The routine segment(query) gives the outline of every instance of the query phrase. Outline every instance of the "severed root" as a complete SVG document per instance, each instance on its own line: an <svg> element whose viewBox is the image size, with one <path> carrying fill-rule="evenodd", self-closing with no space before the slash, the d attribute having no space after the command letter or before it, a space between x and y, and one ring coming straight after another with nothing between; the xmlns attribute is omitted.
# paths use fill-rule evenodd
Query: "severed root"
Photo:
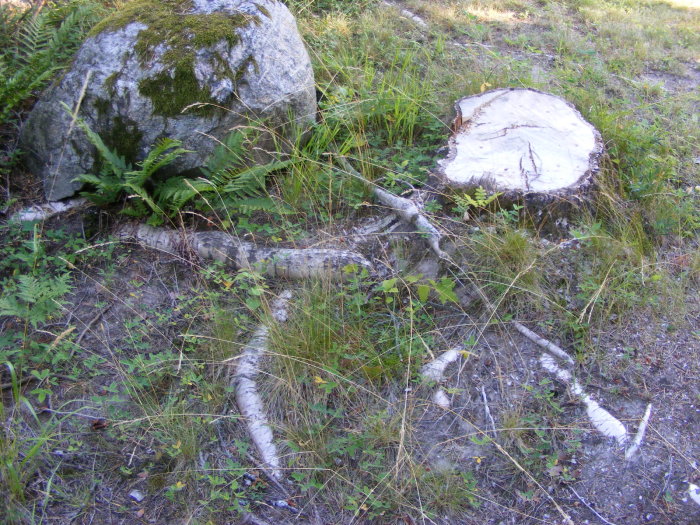
<svg viewBox="0 0 700 525"><path fill-rule="evenodd" d="M266 417L262 400L257 390L256 377L259 371L258 364L261 358L267 350L269 335L269 326L261 323L237 359L237 364L231 382L235 391L236 401L241 412L246 421L251 438L257 449L265 466L270 470L270 475L278 480L281 476L280 462L276 447L274 443L272 431ZM271 317L278 322L284 322L287 316L286 307L293 294L289 291L285 291L273 303L271 309Z"/></svg>
<svg viewBox="0 0 700 525"><path fill-rule="evenodd" d="M692 500L693 501L697 504L700 505L700 486L699 488L696 484L690 483L688 485L688 494Z"/></svg>
<svg viewBox="0 0 700 525"><path fill-rule="evenodd" d="M181 247L186 246L192 249L202 257L230 264L238 268L254 268L269 277L280 277L294 279L302 279L326 277L335 280L342 280L348 277L346 269L350 267L371 269L371 264L361 255L353 251L326 249L297 249L266 247L259 247L251 243L243 242L230 234L218 231L184 233L186 232L151 227L147 225L140 224L123 226L117 233L122 238L132 238L158 250L177 255Z"/></svg>
<svg viewBox="0 0 700 525"><path fill-rule="evenodd" d="M438 382L442 380L446 368L450 364L458 359L460 355L460 349L451 349L446 351L434 360L424 365L421 369L421 374L424 379Z"/></svg>
<svg viewBox="0 0 700 525"><path fill-rule="evenodd" d="M646 431L651 413L652 405L653 404L649 403L646 408L645 413L640 423L637 433L634 438L631 445L628 448L625 453L625 459L630 460L636 453L640 446Z"/></svg>
<svg viewBox="0 0 700 525"><path fill-rule="evenodd" d="M605 436L616 439L619 445L623 445L627 443L628 437L626 429L620 421L603 408L587 394L576 380L572 376L570 372L559 367L553 358L545 353L540 356L540 363L546 370L554 375L563 383L570 387L572 393L578 397L584 404L587 410L587 414L594 427Z"/></svg>
<svg viewBox="0 0 700 525"><path fill-rule="evenodd" d="M450 349L445 352L430 362L425 364L421 369L421 375L425 380L438 382L442 381L446 369L448 365L458 360L460 353L460 349ZM439 386L432 395L433 402L438 406L446 410L450 408L450 400L443 388Z"/></svg>
<svg viewBox="0 0 700 525"><path fill-rule="evenodd" d="M352 167L348 161L342 157L338 157L340 163L345 170L354 177L360 180L370 187L378 201L389 208L399 216L402 220L414 224L419 231L427 235L428 242L435 254L442 259L449 259L448 255L440 248L440 243L442 236L435 226L421 213L421 209L412 200L396 196L371 183Z"/></svg>
<svg viewBox="0 0 700 525"><path fill-rule="evenodd" d="M513 326L523 335L549 352L556 357L565 361L570 364L574 364L574 360L562 349L553 343L541 337L520 323L514 321Z"/></svg>
<svg viewBox="0 0 700 525"><path fill-rule="evenodd" d="M10 217L10 222L22 222L41 221L46 220L54 216L83 206L87 204L86 198L76 198L65 201L52 201L39 205L34 205L21 210Z"/></svg>

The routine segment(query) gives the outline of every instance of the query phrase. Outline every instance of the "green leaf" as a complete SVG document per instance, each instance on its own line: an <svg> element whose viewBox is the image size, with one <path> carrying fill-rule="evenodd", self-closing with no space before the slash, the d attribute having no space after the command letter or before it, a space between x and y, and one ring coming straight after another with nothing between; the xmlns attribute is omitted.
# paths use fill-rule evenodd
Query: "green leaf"
<svg viewBox="0 0 700 525"><path fill-rule="evenodd" d="M430 291L430 287L429 286L424 284L421 284L417 286L417 291L419 300L424 303L428 300L429 295Z"/></svg>

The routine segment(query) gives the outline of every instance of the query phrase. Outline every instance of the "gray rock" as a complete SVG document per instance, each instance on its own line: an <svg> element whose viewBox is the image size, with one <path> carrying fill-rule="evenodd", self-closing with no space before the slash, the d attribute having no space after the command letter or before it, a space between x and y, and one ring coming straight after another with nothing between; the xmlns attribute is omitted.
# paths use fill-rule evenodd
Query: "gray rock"
<svg viewBox="0 0 700 525"><path fill-rule="evenodd" d="M100 24L79 50L69 71L44 94L31 113L22 131L21 142L27 154L27 166L43 180L46 197L53 201L73 195L82 186L73 180L78 174L94 172L97 155L84 132L71 124L71 117L64 107L79 108L78 115L112 148L116 149L131 162L141 161L158 138L167 137L181 140L185 148L193 151L169 167L172 175L199 168L220 140L236 126L248 123L249 118L263 118L270 129L288 136L296 126L288 126L291 117L303 126L315 119L316 105L313 74L309 58L291 14L283 4L274 0L134 0L114 16ZM206 103L183 111L185 107L198 102Z"/></svg>

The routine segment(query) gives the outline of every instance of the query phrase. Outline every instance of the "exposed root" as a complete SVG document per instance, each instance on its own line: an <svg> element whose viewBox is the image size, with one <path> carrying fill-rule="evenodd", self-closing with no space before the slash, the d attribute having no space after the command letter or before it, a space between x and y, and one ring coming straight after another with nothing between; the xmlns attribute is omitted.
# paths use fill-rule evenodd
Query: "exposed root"
<svg viewBox="0 0 700 525"><path fill-rule="evenodd" d="M58 214L63 213L81 207L87 203L86 198L77 198L64 201L55 201L49 202L39 205L34 205L21 210L10 217L10 222L20 222L41 221L46 220Z"/></svg>
<svg viewBox="0 0 700 525"><path fill-rule="evenodd" d="M409 199L399 197L388 192L366 180L360 173L356 171L344 157L337 157L340 163L345 171L362 181L370 188L379 202L393 211L404 221L414 224L417 230L423 233L427 236L427 240L432 250L442 259L449 259L448 255L440 248L440 243L442 236L435 226L422 214L422 211L416 203Z"/></svg>
<svg viewBox="0 0 700 525"><path fill-rule="evenodd" d="M651 414L652 404L648 403L645 413L640 423L640 425L631 445L628 448L625 453L625 459L630 460L635 454L639 448L641 444L645 434Z"/></svg>
<svg viewBox="0 0 700 525"><path fill-rule="evenodd" d="M274 443L272 431L267 419L261 397L257 390L256 378L259 371L258 364L261 358L267 350L269 335L269 326L261 324L254 333L237 360L237 364L230 382L234 388L237 404L246 421L251 438L257 449L266 468L270 470L270 475L278 479L281 477L280 462L276 447ZM291 291L284 291L273 303L271 309L271 317L278 322L283 322L287 317L286 306L292 295Z"/></svg>
<svg viewBox="0 0 700 525"><path fill-rule="evenodd" d="M693 501L697 504L700 505L700 487L692 483L689 483L688 492L688 494Z"/></svg>
<svg viewBox="0 0 700 525"><path fill-rule="evenodd" d="M417 25L422 28L428 28L428 25L425 20L416 14L409 10L403 8L392 2L387 1L383 1L382 4L387 7L392 8L397 8L399 11L401 16L408 19L412 21Z"/></svg>
<svg viewBox="0 0 700 525"><path fill-rule="evenodd" d="M581 386L572 376L570 372L559 367L553 358L545 353L540 356L540 363L546 370L554 375L563 383L570 387L571 392L583 402L587 410L587 414L593 425L599 432L608 437L614 438L620 446L626 444L628 440L628 435L625 427L620 421L603 408L586 393Z"/></svg>
<svg viewBox="0 0 700 525"><path fill-rule="evenodd" d="M451 407L451 402L447 394L443 388L439 387L434 391L432 398L433 403L439 407L443 409L447 410Z"/></svg>
<svg viewBox="0 0 700 525"><path fill-rule="evenodd" d="M450 349L445 352L430 362L425 364L421 369L421 375L424 380L438 382L442 381L446 369L448 365L458 360L460 353L460 349ZM451 403L449 398L443 388L438 386L434 392L432 397L432 401L441 408L446 410L450 408Z"/></svg>
<svg viewBox="0 0 700 525"><path fill-rule="evenodd" d="M371 264L361 255L353 251L326 249L298 249L263 247L241 241L231 234L219 231L201 232L187 232L157 228L141 224L134 224L121 227L117 234L122 238L132 238L152 248L173 254L179 253L182 247L189 247L202 257L222 262L239 268L254 269L269 277L278 277L294 279L327 278L334 280L344 280L348 275L346 269L352 265L358 269L364 268L371 269Z"/></svg>
<svg viewBox="0 0 700 525"><path fill-rule="evenodd" d="M421 369L421 374L424 379L438 382L442 380L446 368L450 364L458 359L460 355L460 350L456 349L449 349L431 362L425 364Z"/></svg>
<svg viewBox="0 0 700 525"><path fill-rule="evenodd" d="M514 321L513 326L523 335L549 352L553 355L573 365L574 361L565 351L553 343L541 337L520 323Z"/></svg>

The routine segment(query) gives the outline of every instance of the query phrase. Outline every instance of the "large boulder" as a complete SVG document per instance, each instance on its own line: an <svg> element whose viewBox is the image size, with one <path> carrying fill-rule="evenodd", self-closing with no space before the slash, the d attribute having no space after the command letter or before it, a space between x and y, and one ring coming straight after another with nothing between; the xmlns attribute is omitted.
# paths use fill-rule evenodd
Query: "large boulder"
<svg viewBox="0 0 700 525"><path fill-rule="evenodd" d="M74 180L77 175L94 171L97 157L83 130L71 124L72 118L66 109L79 107L78 114L105 142L131 162L142 160L159 137L168 137L181 140L185 148L194 151L178 160L168 168L173 173L182 173L199 168L221 138L236 126L248 123L250 118L263 119L269 130L289 134L315 119L316 103L312 67L292 15L282 3L272 0L133 0L115 14L99 24L79 50L69 71L44 94L31 113L23 129L21 137L29 168L43 179L46 198L56 200L73 195L82 185ZM290 119L302 126L290 125Z"/></svg>

